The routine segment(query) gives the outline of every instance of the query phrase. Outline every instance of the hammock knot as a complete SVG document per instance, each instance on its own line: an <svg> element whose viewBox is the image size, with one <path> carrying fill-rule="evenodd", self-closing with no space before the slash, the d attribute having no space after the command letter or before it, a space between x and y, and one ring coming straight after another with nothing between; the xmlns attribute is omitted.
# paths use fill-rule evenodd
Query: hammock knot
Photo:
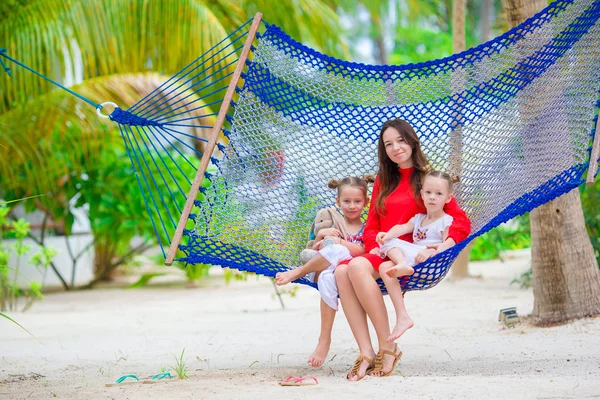
<svg viewBox="0 0 600 400"><path fill-rule="evenodd" d="M140 117L130 112L123 110L119 108L115 108L115 109L110 115L110 119L122 125L139 126L163 126L160 123Z"/></svg>
<svg viewBox="0 0 600 400"><path fill-rule="evenodd" d="M224 152L226 147L222 144L220 143L218 143L216 144L219 151Z"/></svg>
<svg viewBox="0 0 600 400"><path fill-rule="evenodd" d="M194 204L197 207L201 207L202 205L202 201L198 200L196 200L195 199ZM203 188L201 188L200 190L202 193L202 189L206 190Z"/></svg>
<svg viewBox="0 0 600 400"><path fill-rule="evenodd" d="M219 160L214 157L210 157L211 162L215 165L217 165L218 164L220 160Z"/></svg>

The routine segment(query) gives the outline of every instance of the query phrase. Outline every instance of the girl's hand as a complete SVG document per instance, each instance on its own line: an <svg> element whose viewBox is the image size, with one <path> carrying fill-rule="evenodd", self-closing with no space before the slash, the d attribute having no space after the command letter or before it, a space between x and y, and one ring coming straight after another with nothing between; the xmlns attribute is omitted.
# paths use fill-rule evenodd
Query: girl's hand
<svg viewBox="0 0 600 400"><path fill-rule="evenodd" d="M324 228L326 229L321 229L319 232L319 236L323 237L323 238L328 236L339 237L341 238L343 236L341 232L337 229L333 228Z"/></svg>
<svg viewBox="0 0 600 400"><path fill-rule="evenodd" d="M442 252L450 248L455 244L453 239L448 238L445 242L441 243L433 244L426 245L427 249L432 249L436 251L432 254L437 254Z"/></svg>
<svg viewBox="0 0 600 400"><path fill-rule="evenodd" d="M436 253L435 249L427 248L419 252L415 258L415 263L420 263L425 261L429 258Z"/></svg>
<svg viewBox="0 0 600 400"><path fill-rule="evenodd" d="M320 250L325 247L329 245L336 244L341 244L341 238L332 236L328 236L314 244L313 249L318 250Z"/></svg>
<svg viewBox="0 0 600 400"><path fill-rule="evenodd" d="M376 248L378 247L374 248L368 253L376 255L381 256L380 248Z"/></svg>
<svg viewBox="0 0 600 400"><path fill-rule="evenodd" d="M385 240L386 234L386 232L379 232L376 237L376 242L381 245L383 245Z"/></svg>

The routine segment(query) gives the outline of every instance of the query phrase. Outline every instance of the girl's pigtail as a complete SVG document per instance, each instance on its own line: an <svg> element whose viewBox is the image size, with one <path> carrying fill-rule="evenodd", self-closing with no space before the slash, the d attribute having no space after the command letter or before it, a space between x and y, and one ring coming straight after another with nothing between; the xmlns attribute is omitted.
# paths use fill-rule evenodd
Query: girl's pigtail
<svg viewBox="0 0 600 400"><path fill-rule="evenodd" d="M365 181L368 184L374 183L376 178L375 175L371 174L364 174L361 179Z"/></svg>
<svg viewBox="0 0 600 400"><path fill-rule="evenodd" d="M337 189L341 182L340 180L332 179L328 182L328 187L331 189Z"/></svg>

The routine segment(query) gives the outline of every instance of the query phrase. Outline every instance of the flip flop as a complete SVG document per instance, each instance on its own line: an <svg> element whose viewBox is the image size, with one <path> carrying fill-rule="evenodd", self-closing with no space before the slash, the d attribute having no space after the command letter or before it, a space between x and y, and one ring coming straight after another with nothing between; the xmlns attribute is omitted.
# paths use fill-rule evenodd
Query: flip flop
<svg viewBox="0 0 600 400"><path fill-rule="evenodd" d="M288 376L287 378L282 381L279 382L279 385L284 386L309 386L318 384L318 381L316 377L310 376L299 377L297 376ZM305 380L312 380L315 382L305 382Z"/></svg>
<svg viewBox="0 0 600 400"><path fill-rule="evenodd" d="M166 378L170 379L171 381L172 377L170 372L163 372L165 373L160 373L155 375L150 379L152 380L144 380L142 383L146 384L150 384L157 383L162 380Z"/></svg>
<svg viewBox="0 0 600 400"><path fill-rule="evenodd" d="M132 374L127 374L129 375L124 375L118 378L115 382L116 383L108 383L107 382L106 387L110 387L123 385L132 384L140 384L142 383L137 376ZM125 382L125 380L130 378L130 379L134 379L134 381L129 381Z"/></svg>
<svg viewBox="0 0 600 400"><path fill-rule="evenodd" d="M166 378L169 379L162 382L167 382L173 379L170 372L165 372L154 375L151 379L140 380L136 375L130 374L122 376L115 381L115 383L109 383L104 386L111 387L124 385L135 384L152 384L157 383L161 381ZM125 381L128 379L135 379L132 381Z"/></svg>

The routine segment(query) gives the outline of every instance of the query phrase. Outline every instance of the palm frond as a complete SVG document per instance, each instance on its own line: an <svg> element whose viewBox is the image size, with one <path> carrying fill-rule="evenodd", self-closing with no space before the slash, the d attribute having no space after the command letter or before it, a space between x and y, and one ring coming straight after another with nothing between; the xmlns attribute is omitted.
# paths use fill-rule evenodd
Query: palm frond
<svg viewBox="0 0 600 400"><path fill-rule="evenodd" d="M0 37L6 38L5 47L10 55L36 70L68 86L86 79L121 73L133 73L155 71L168 75L172 74L220 41L231 31L230 27L225 27L214 13L215 7L207 6L208 1L188 0L155 1L137 0L124 1L84 0L39 0L20 8L10 19L2 20L0 24ZM26 71L14 68L14 79L9 79L4 73L0 80L0 114L10 109L51 90L51 85ZM242 16L235 15L227 18L232 22L241 20ZM235 54L223 61L222 66L236 58ZM222 72L233 70L234 66ZM234 9L238 14L242 10Z"/></svg>
<svg viewBox="0 0 600 400"><path fill-rule="evenodd" d="M277 25L293 38L328 54L334 56L347 59L349 55L348 49L341 39L343 32L338 16L335 10L335 4L325 0L284 0L280 1L264 0L242 0L241 5L249 16L258 11L263 12L263 19L269 23Z"/></svg>
<svg viewBox="0 0 600 400"><path fill-rule="evenodd" d="M42 193L54 193L68 182L70 176L83 173L86 168L91 168L98 160L106 146L123 145L113 122L99 119L96 115L94 108L65 92L60 90L55 90L0 116L0 135L3 145L0 149L0 189L12 193L12 197L22 197ZM74 87L75 91L97 102L112 101L125 108L159 87L169 78L155 73L115 75L92 79ZM215 117L201 117L201 114L208 114L205 108L201 111L192 109L202 106L202 102L198 100L184 110L188 113L181 117L197 117L198 125L212 126ZM208 137L208 130L195 128L191 133L198 137ZM45 202L52 201L52 196L48 195L40 201ZM187 101L194 101L194 97L188 97ZM179 97L175 97L172 101L176 102ZM184 92L180 96L190 95Z"/></svg>

